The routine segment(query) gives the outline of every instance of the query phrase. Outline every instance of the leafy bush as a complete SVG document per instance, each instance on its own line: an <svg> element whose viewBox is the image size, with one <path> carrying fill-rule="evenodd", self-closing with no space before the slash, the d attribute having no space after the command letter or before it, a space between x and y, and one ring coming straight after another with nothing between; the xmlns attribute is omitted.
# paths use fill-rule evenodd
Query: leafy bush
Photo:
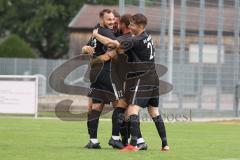
<svg viewBox="0 0 240 160"><path fill-rule="evenodd" d="M10 36L0 44L0 57L8 57L25 58L35 58L37 57L36 54L34 54L30 46L22 39L18 36L16 35L12 35Z"/></svg>

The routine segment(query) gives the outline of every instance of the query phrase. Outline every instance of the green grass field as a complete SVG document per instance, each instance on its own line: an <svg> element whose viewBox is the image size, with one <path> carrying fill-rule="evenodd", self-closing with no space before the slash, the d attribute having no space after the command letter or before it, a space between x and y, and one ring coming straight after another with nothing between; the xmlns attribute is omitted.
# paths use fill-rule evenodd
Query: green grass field
<svg viewBox="0 0 240 160"><path fill-rule="evenodd" d="M103 149L99 150L89 150L82 147L88 142L86 122L66 122L55 119L51 120L41 119L2 118L0 119L0 159L3 160L57 160L84 160L88 159L97 160L141 160L139 159L160 160L240 160L240 122L228 123L170 123L166 124L169 143L171 148L171 152L160 152L161 142L153 123L145 122L141 124L143 135L149 147L148 151L142 151L134 153L120 153L107 145L110 136L111 126L111 121L101 121L98 135Z"/></svg>

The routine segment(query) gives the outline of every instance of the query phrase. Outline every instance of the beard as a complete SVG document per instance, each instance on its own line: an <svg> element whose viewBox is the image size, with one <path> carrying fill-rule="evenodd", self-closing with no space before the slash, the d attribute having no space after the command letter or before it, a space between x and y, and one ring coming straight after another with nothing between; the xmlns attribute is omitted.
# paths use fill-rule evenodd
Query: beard
<svg viewBox="0 0 240 160"><path fill-rule="evenodd" d="M103 23L103 26L106 28L113 29L114 27L114 25L112 24Z"/></svg>

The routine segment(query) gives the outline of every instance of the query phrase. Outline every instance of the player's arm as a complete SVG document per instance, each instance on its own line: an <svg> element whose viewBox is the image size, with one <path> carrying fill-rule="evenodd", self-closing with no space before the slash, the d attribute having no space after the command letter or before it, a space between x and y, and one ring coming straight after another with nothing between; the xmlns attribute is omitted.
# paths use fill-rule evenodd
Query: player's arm
<svg viewBox="0 0 240 160"><path fill-rule="evenodd" d="M114 49L115 50L110 50L109 52L109 50L103 54L97 57L99 59L106 62L107 61L108 61L113 58L117 55L117 51Z"/></svg>
<svg viewBox="0 0 240 160"><path fill-rule="evenodd" d="M95 50L94 50L96 46L96 41L93 41L93 37L91 37L88 41L86 45L82 47L82 53L85 54L93 54Z"/></svg>
<svg viewBox="0 0 240 160"><path fill-rule="evenodd" d="M112 44L116 46L117 47L121 46L120 45L120 43L116 40L111 39L98 33L98 29L94 29L93 32L93 37L94 37L103 44L105 45Z"/></svg>
<svg viewBox="0 0 240 160"><path fill-rule="evenodd" d="M105 61L105 62L110 60L111 58L108 54L107 52L97 57L98 58L103 61Z"/></svg>
<svg viewBox="0 0 240 160"><path fill-rule="evenodd" d="M114 49L115 50L108 51L94 59L92 62L92 64L101 62L105 62L110 60L116 56L117 55L117 51Z"/></svg>
<svg viewBox="0 0 240 160"><path fill-rule="evenodd" d="M94 52L94 48L88 45L86 45L82 47L82 53L85 54L93 54Z"/></svg>
<svg viewBox="0 0 240 160"><path fill-rule="evenodd" d="M91 64L99 63L104 62L111 60L111 57L108 53L108 52L105 53L92 60Z"/></svg>

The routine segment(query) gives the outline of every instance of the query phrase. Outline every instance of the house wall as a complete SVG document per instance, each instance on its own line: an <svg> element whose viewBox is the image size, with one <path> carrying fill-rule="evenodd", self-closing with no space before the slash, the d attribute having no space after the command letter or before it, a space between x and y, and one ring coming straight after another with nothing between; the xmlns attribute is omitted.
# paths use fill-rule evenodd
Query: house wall
<svg viewBox="0 0 240 160"><path fill-rule="evenodd" d="M70 33L69 56L72 57L77 55L81 53L81 48L88 42L90 38L92 33L87 31L83 31L85 32L72 32ZM222 43L223 43L225 49L225 53L232 53L234 42L234 37L230 35L228 36L224 36L223 39ZM194 34L186 36L185 41L185 50L188 51L189 45L192 44L198 44L199 42L199 38L198 34ZM204 36L205 44L216 44L217 46L217 36L215 35L206 35ZM160 37L159 33L151 33L152 38L154 42L155 47L158 48L160 47ZM180 44L181 40L179 35L175 35L174 38L174 49L178 51L180 47ZM168 37L166 34L165 40L164 38L166 49L168 45Z"/></svg>
<svg viewBox="0 0 240 160"><path fill-rule="evenodd" d="M91 37L92 33L90 32L71 32L70 35L69 51L69 57L72 57L80 54L81 52L81 48L85 45L86 45L89 40Z"/></svg>

